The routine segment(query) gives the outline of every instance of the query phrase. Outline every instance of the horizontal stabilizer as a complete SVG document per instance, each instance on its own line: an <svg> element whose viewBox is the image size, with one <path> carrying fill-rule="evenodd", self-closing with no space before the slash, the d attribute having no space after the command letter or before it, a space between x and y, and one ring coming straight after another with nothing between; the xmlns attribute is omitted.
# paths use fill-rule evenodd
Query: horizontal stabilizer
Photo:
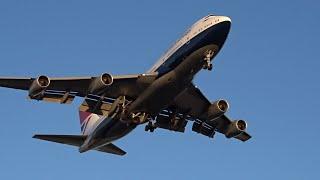
<svg viewBox="0 0 320 180"><path fill-rule="evenodd" d="M74 146L79 147L82 145L85 140L87 136L83 135L34 135L33 138L59 143L64 144L70 145ZM121 156L126 154L126 152L121 149L113 144L111 143L97 148L92 150L96 150L102 152L114 154L118 155L122 155Z"/></svg>
<svg viewBox="0 0 320 180"><path fill-rule="evenodd" d="M82 145L86 138L86 136L82 135L34 135L33 138L49 141L58 143L70 145L80 147Z"/></svg>
<svg viewBox="0 0 320 180"><path fill-rule="evenodd" d="M94 150L96 150L102 152L110 153L123 156L124 155L127 153L121 149L113 144L111 143L100 147Z"/></svg>

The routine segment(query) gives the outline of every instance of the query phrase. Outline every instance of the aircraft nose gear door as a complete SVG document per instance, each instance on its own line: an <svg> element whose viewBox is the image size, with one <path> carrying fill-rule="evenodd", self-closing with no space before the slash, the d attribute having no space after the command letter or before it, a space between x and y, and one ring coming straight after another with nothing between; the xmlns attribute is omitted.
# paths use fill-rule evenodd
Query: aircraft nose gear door
<svg viewBox="0 0 320 180"><path fill-rule="evenodd" d="M203 69L209 69L207 70L211 71L213 66L211 62L212 57L213 58L215 51L213 50L207 50L204 55L204 62Z"/></svg>

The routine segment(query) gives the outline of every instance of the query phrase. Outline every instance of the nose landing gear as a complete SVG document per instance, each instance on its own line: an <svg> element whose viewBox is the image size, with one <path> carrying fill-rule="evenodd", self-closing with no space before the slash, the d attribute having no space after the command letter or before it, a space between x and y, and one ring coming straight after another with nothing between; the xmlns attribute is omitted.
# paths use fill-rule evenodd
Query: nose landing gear
<svg viewBox="0 0 320 180"><path fill-rule="evenodd" d="M204 60L203 58L204 62L203 69L206 69L210 71L212 70L213 66L211 62L211 60L213 57L215 52L212 50L207 50L204 55Z"/></svg>

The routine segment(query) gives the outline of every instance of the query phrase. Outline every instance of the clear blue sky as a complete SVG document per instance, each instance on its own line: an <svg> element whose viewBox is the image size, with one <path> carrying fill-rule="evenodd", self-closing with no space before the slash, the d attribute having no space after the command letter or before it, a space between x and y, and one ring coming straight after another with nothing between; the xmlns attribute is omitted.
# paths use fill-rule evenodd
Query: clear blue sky
<svg viewBox="0 0 320 180"><path fill-rule="evenodd" d="M215 60L213 72L201 72L194 81L210 99L226 98L232 105L228 115L235 119L240 118L246 119L249 124L248 131L253 135L253 139L246 143L226 139L220 134L213 140L192 132L190 123L185 134L176 133L159 130L152 134L144 132L144 127L137 128L134 132L116 143L128 152L125 158L96 152L79 154L76 148L32 139L33 133L72 134L80 133L77 109L82 99L78 99L71 105L60 105L26 100L27 92L0 89L1 108L0 133L1 140L0 155L0 179L37 179L41 180L72 179L113 179L118 180L137 179L186 179L190 180L203 179L228 180L236 179L251 180L288 179L292 180L319 179L320 155L319 131L320 85L319 33L320 3L316 0L297 1L293 0L243 1L202 0L196 1L119 1L115 2L103 1L51 1L41 0L27 1L5 0L0 2L0 76L37 76L42 74L58 76L97 75L103 72L117 74L141 73L147 70L168 47L196 20L210 13L230 16L233 21L230 35L223 49Z"/></svg>

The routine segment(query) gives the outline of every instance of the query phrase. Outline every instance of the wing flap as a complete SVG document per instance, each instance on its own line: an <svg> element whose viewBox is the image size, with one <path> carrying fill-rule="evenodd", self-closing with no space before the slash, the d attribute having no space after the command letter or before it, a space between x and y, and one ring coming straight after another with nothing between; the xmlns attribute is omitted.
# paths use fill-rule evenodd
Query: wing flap
<svg viewBox="0 0 320 180"><path fill-rule="evenodd" d="M43 101L56 103L65 104L71 104L73 101L76 95L72 93L66 92L59 92L45 91L45 92L42 98L40 99Z"/></svg>
<svg viewBox="0 0 320 180"><path fill-rule="evenodd" d="M184 118L179 115L173 116L173 114L169 114L171 113L168 110L169 115L165 114L159 114L156 119L155 126L158 128L166 129L171 131L182 132L182 133L185 132L185 128L187 124L187 122ZM164 112L163 110L162 112Z"/></svg>
<svg viewBox="0 0 320 180"><path fill-rule="evenodd" d="M99 99L88 98L83 101L84 102L80 105L79 109L80 111L94 113L100 115L106 116L108 115L111 108L112 104L114 100L106 98L105 98L100 102L99 103Z"/></svg>

